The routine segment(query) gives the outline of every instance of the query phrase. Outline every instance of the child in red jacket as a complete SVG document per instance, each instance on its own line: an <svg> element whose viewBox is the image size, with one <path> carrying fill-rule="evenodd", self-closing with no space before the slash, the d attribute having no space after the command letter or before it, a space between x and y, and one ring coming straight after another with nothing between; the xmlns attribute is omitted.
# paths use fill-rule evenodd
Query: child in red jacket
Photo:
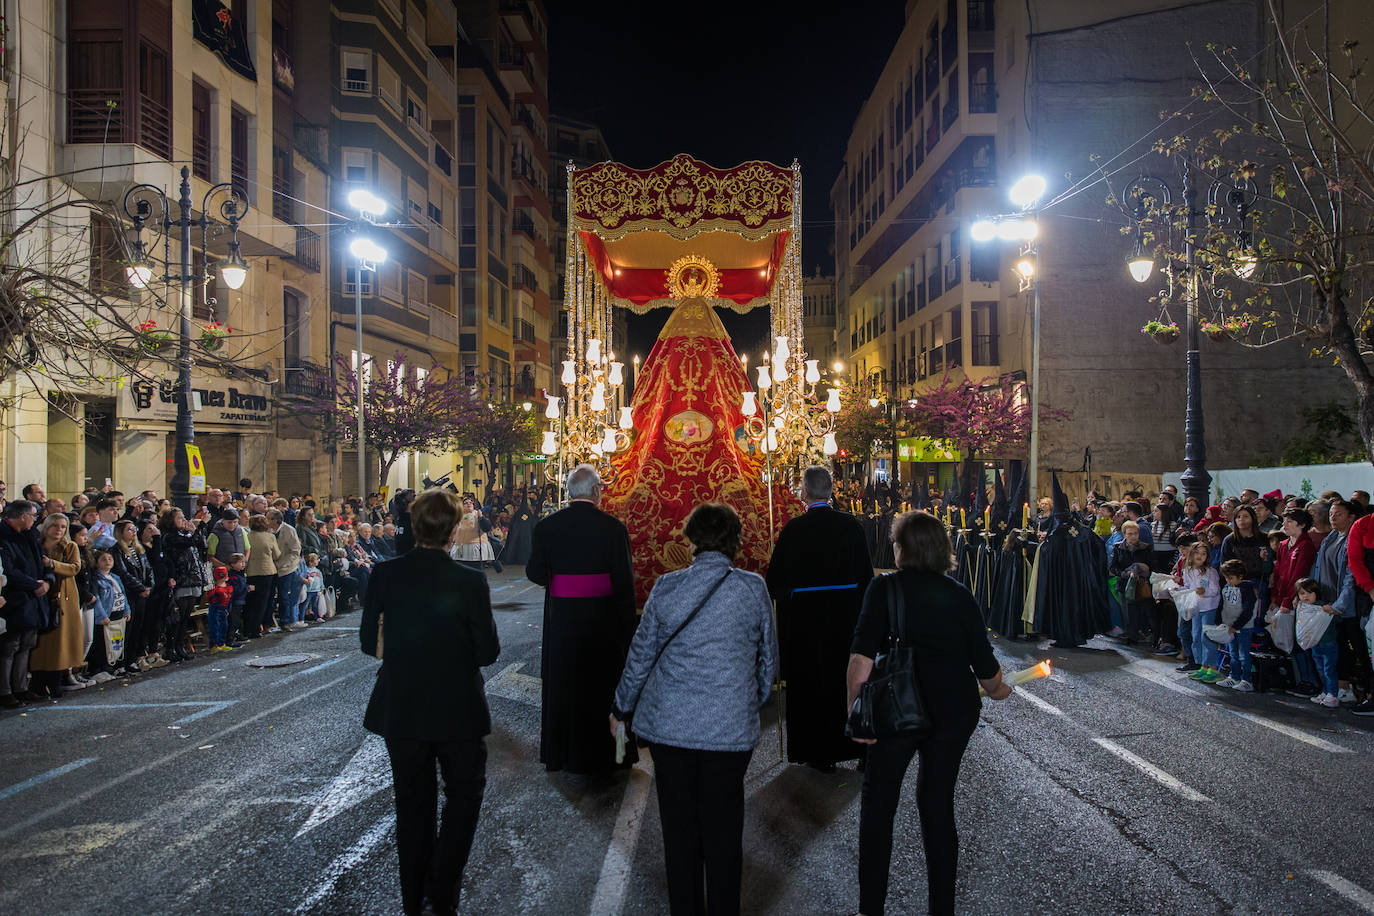
<svg viewBox="0 0 1374 916"><path fill-rule="evenodd" d="M215 586L206 593L209 607L208 613L209 649L213 652L226 651L230 648L226 644L230 609L233 596L233 589L228 583L228 567L216 566L213 570Z"/></svg>

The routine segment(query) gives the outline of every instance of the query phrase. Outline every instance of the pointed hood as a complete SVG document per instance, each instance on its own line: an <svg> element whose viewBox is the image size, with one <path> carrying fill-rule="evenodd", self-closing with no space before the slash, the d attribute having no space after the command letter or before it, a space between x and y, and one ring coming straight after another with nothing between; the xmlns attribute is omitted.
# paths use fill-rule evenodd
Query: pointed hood
<svg viewBox="0 0 1374 916"><path fill-rule="evenodd" d="M1053 503L1052 514L1056 517L1067 518L1070 513L1069 501L1058 480L1057 472L1052 472L1051 479L1051 490Z"/></svg>
<svg viewBox="0 0 1374 916"><path fill-rule="evenodd" d="M1012 492L1011 505L1011 524L1019 526L1023 514L1029 514L1028 501L1029 474L1022 468Z"/></svg>
<svg viewBox="0 0 1374 916"><path fill-rule="evenodd" d="M994 529L1003 529L1008 526L1010 516L1007 492L1005 488L1002 474L999 470L994 472L994 497L991 509L991 524Z"/></svg>

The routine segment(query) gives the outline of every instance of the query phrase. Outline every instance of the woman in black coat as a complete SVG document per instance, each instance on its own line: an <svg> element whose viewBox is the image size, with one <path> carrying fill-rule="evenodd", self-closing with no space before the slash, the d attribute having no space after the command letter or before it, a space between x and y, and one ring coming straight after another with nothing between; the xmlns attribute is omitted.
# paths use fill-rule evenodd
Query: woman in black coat
<svg viewBox="0 0 1374 916"><path fill-rule="evenodd" d="M979 684L994 701L1011 695L987 638L982 614L968 589L947 575L953 564L952 547L942 522L925 512L907 512L895 519L892 530L897 572L873 579L867 590L851 649L848 680L850 706L873 670L874 659L889 643L889 596L895 588L901 641L915 651L918 686L933 728L923 737L901 737L870 741L862 791L859 849L860 911L867 916L883 916L892 850L892 829L904 777L914 755L921 756L917 796L928 874L929 913L954 913L958 842L954 811L954 794L960 762L980 715Z"/></svg>
<svg viewBox="0 0 1374 916"><path fill-rule="evenodd" d="M162 533L162 548L176 611L174 620L168 630L167 657L169 661L187 661L195 656L187 640L191 613L206 584L203 566L206 555L205 533L209 523L209 512L202 506L194 521L187 519L179 508L167 509L157 523Z"/></svg>
<svg viewBox="0 0 1374 916"><path fill-rule="evenodd" d="M148 612L154 582L152 566L137 539L136 523L129 519L122 519L114 524L115 543L111 549L114 559L113 573L122 583L130 609L130 632L126 632L125 658L131 660L125 667L134 673L143 670L140 664L150 652L155 651L159 623ZM150 641L154 644L149 648Z"/></svg>

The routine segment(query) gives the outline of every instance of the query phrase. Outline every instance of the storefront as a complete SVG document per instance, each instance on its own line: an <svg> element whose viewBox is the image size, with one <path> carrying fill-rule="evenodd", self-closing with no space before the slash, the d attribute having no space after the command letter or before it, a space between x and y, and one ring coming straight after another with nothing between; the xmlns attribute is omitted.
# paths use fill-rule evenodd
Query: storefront
<svg viewBox="0 0 1374 916"><path fill-rule="evenodd" d="M273 402L268 385L247 380L194 376L192 381L195 440L205 462L208 486L232 490L242 476L261 482L268 479L269 462L273 456L272 412ZM173 471L176 445L175 424L177 409L174 380L136 380L121 388L117 399L113 478L127 491L148 487L165 493Z"/></svg>

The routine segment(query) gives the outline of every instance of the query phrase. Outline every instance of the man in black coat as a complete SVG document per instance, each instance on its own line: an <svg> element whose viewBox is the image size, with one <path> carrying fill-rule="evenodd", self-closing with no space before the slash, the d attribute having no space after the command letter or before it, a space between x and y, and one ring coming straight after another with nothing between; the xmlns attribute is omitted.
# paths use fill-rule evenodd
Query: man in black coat
<svg viewBox="0 0 1374 916"><path fill-rule="evenodd" d="M416 549L376 567L367 591L360 633L362 652L384 659L365 714L364 727L385 738L392 767L397 811L396 832L404 913L420 914L427 896L435 913L454 913L485 790L486 736L492 730L481 668L496 662L500 648L485 575L452 561L446 549L462 515L455 496L445 490L431 490L418 497L411 510ZM436 762L442 772L446 802L436 838Z"/></svg>
<svg viewBox="0 0 1374 916"><path fill-rule="evenodd" d="M532 582L545 587L542 665L542 718L540 759L549 771L565 770L578 774L600 774L614 767L615 743L604 726L636 626L634 577L628 531L623 523L598 508L603 488L595 468L584 463L569 473L567 488L570 504L534 525L526 576Z"/></svg>
<svg viewBox="0 0 1374 916"><path fill-rule="evenodd" d="M40 631L50 627L48 602L45 597L55 577L47 571L39 540L33 529L37 519L37 504L21 499L9 502L5 507L0 525L0 562L3 566L4 582L0 612L6 623L6 630L0 637L0 707L11 708L22 706L27 699L37 697L28 693L25 683L28 675L29 658Z"/></svg>
<svg viewBox="0 0 1374 916"><path fill-rule="evenodd" d="M789 761L807 763L823 770L833 769L834 762L862 757L862 747L844 736L846 683L849 652L864 594L873 574L868 543L862 526L852 515L830 508L833 484L829 470L815 465L803 472L803 491L808 511L790 520L780 533L770 561L766 582L776 602L782 676L786 684L787 753ZM888 531L878 532L885 540Z"/></svg>

